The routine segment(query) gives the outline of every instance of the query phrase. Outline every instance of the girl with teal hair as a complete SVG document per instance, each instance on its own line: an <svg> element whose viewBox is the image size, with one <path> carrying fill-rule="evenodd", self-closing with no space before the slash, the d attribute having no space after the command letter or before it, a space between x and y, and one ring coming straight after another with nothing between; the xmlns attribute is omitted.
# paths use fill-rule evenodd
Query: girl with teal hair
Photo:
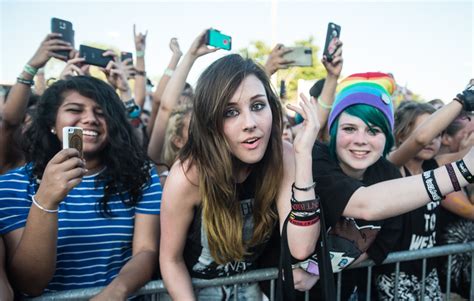
<svg viewBox="0 0 474 301"><path fill-rule="evenodd" d="M394 141L392 133L394 124L393 105L390 96L395 88L395 81L385 73L363 73L350 75L338 85L338 92L328 119L330 138L329 146L317 141L313 149L313 178L317 184L315 190L320 197L327 233L327 246L329 250L333 272L338 272L365 259L369 258L380 264L400 237L401 221L397 216L425 205L430 201L453 191L453 180L465 187L469 183L461 170L453 163L454 176L450 177L446 168L438 168L426 174L402 178L397 167L385 158L392 148ZM343 299L364 287L365 277L343 277ZM315 283L320 275L314 275L301 271L295 278L295 282ZM459 163L468 170L474 170L474 152L470 151Z"/></svg>

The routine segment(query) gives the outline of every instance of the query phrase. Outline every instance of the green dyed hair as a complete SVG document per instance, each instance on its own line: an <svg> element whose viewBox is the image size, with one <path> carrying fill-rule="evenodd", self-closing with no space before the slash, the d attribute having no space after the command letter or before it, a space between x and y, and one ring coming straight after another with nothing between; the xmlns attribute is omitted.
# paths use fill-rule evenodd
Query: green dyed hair
<svg viewBox="0 0 474 301"><path fill-rule="evenodd" d="M358 104L347 107L343 112L348 114L359 118L368 126L375 126L380 127L386 138L385 147L384 146L383 156L385 156L389 153L392 148L394 144L394 137L388 121L383 113L378 109L372 106L364 104ZM336 144L339 121L340 115L339 115L334 122L331 127L329 132L330 136L329 150L332 158L337 161Z"/></svg>

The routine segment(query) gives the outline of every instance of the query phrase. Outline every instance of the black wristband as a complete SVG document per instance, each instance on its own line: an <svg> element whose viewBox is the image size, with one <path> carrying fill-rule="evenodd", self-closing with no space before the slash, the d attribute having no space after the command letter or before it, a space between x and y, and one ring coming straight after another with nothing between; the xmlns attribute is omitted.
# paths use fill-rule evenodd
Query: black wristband
<svg viewBox="0 0 474 301"><path fill-rule="evenodd" d="M461 188L456 175L454 169L451 164L452 163L449 163L445 165L446 168L452 184L455 191L460 191L461 189Z"/></svg>
<svg viewBox="0 0 474 301"><path fill-rule="evenodd" d="M456 161L456 166L457 164L458 169L467 182L471 184L474 183L474 178L470 171L468 169L464 161L462 160L458 160L460 161Z"/></svg>
<svg viewBox="0 0 474 301"><path fill-rule="evenodd" d="M431 201L436 202L438 202L442 200L442 195L437 184L436 179L435 179L433 170L423 172L422 176L423 182L426 190Z"/></svg>

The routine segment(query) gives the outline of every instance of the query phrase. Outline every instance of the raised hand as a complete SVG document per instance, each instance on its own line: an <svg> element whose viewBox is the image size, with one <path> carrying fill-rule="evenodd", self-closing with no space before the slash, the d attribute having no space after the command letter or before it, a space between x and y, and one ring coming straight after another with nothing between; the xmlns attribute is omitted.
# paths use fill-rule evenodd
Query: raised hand
<svg viewBox="0 0 474 301"><path fill-rule="evenodd" d="M333 58L331 62L328 61L326 56L323 56L322 61L322 63L326 69L329 77L331 74L332 76L339 77L341 73L343 64L342 51L342 47L343 43L337 38L334 38L330 43L328 48L333 51L336 49L332 57Z"/></svg>
<svg viewBox="0 0 474 301"><path fill-rule="evenodd" d="M220 49L218 48L209 48L205 43L205 37L207 30L207 29L203 31L196 37L187 53L189 55L196 59L197 58L206 54L214 52Z"/></svg>
<svg viewBox="0 0 474 301"><path fill-rule="evenodd" d="M137 35L136 30L136 26L134 23L133 28L133 30L135 45L136 50L139 51L145 51L146 47L146 41L148 30L144 33L144 34L140 32Z"/></svg>
<svg viewBox="0 0 474 301"><path fill-rule="evenodd" d="M102 69L105 74L106 74L107 80L115 89L118 89L123 92L130 90L127 79L128 71L126 70L132 70L125 64L130 60L128 59L121 63L120 60L115 53L111 50L107 50L102 56L111 56L114 58L107 65L105 69Z"/></svg>
<svg viewBox="0 0 474 301"><path fill-rule="evenodd" d="M287 108L295 112L300 114L304 119L301 128L295 137L293 142L294 148L296 154L303 153L311 152L316 139L320 129L320 124L317 113L317 107L316 100L312 97L310 101L303 94L299 94L302 100L299 107L288 104Z"/></svg>
<svg viewBox="0 0 474 301"><path fill-rule="evenodd" d="M272 50L265 64L265 69L266 73L270 76L280 69L285 69L289 67L288 63L289 64L294 62L292 60L288 60L284 58L284 55L292 51L291 49L286 47L285 48L283 44L277 44Z"/></svg>
<svg viewBox="0 0 474 301"><path fill-rule="evenodd" d="M89 65L82 64L85 60L85 58L83 58L79 57L79 52L76 51L73 58L67 61L67 63L60 75L60 79L64 80L69 78L73 76L84 75L89 75Z"/></svg>
<svg viewBox="0 0 474 301"><path fill-rule="evenodd" d="M51 57L54 57L65 61L69 58L56 53L53 51L66 50L72 50L73 48L69 43L59 39L62 35L58 33L49 33L41 43L39 47L31 59L29 60L28 65L29 65L37 69L43 67Z"/></svg>
<svg viewBox="0 0 474 301"><path fill-rule="evenodd" d="M86 173L85 163L83 159L79 157L79 153L76 149L70 148L59 151L48 163L44 171L36 196L36 200L45 208L53 210L58 208L59 204L67 195L70 191L82 181L82 178Z"/></svg>
<svg viewBox="0 0 474 301"><path fill-rule="evenodd" d="M182 56L182 50L181 52L180 47L177 38L173 37L174 38L171 38L169 45L170 49L173 53L173 55Z"/></svg>

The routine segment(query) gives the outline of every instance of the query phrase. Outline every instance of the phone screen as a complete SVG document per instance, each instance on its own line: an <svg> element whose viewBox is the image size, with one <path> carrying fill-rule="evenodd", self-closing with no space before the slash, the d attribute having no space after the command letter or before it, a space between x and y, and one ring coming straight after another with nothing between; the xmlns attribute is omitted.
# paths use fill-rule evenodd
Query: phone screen
<svg viewBox="0 0 474 301"><path fill-rule="evenodd" d="M206 34L206 44L214 47L223 49L227 50L231 50L232 41L231 37L223 34L219 31L214 29L209 29Z"/></svg>
<svg viewBox="0 0 474 301"><path fill-rule="evenodd" d="M330 22L329 24L328 22L328 27L327 31L325 44L324 51L323 55L326 56L327 59L330 63L332 60L332 55L336 52L337 48L332 49L332 47L330 47L331 41L335 38L339 38L340 36L341 26L338 25L334 23Z"/></svg>
<svg viewBox="0 0 474 301"><path fill-rule="evenodd" d="M122 51L121 54L121 61L123 61L127 59L131 59L133 60L133 54L130 52L126 52ZM128 65L132 65L133 63L133 61L129 61L131 62L128 62Z"/></svg>

